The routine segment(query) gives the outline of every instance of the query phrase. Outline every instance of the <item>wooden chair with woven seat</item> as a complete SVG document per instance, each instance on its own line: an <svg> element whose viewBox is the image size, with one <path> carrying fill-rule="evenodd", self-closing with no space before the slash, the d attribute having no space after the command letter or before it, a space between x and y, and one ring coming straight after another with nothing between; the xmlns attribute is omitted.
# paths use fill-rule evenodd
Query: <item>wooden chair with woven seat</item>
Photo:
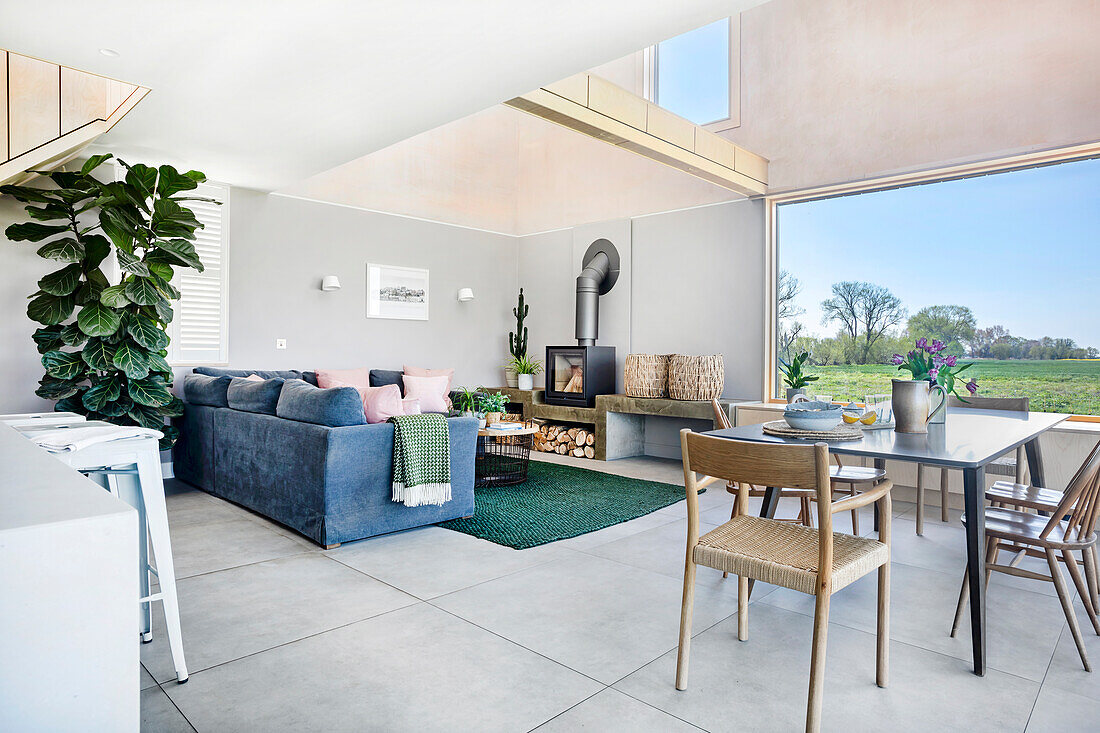
<svg viewBox="0 0 1100 733"><path fill-rule="evenodd" d="M1027 412L1029 408L1029 398L966 397L966 403L954 396L948 396L948 408L963 408ZM991 475L1014 476L1016 483L1022 483L1025 464L1025 449L1021 445L1013 454L1001 456L986 466L986 473ZM916 535L923 535L925 485L924 476L928 467L923 464L917 464L916 494L917 492ZM948 469L940 468L940 495L941 520L946 524L949 520L949 512Z"/></svg>
<svg viewBox="0 0 1100 733"><path fill-rule="evenodd" d="M1065 564L1080 596L1095 632L1100 636L1100 621L1093 599L1097 580L1095 563L1097 538L1095 530L1100 507L1100 443L1098 443L1074 476L1056 504L1051 508L1049 517L1000 506L985 507L986 565L986 585L993 572L1052 582L1055 587L1085 671L1091 670L1069 591L1061 571L1060 562ZM964 576L951 636L956 636L969 598L968 569ZM1019 563L1027 556L1046 558L1050 574L1046 575L1019 567ZM1085 556L1087 581L1083 578L1074 554L1079 551ZM1006 564L997 564L998 556L1003 549L1017 554Z"/></svg>
<svg viewBox="0 0 1100 733"><path fill-rule="evenodd" d="M812 526L811 499L815 496L815 492L811 490L801 490L782 488L779 498L796 498L800 500L800 511L796 518L779 520L797 522L807 527ZM738 483L730 481L726 485L726 491L734 496L733 506L731 512L731 518L748 511L747 499L742 506ZM733 427L727 413L722 408L717 399L712 399L712 405L716 425L721 429L728 429ZM756 498L765 496L766 488L757 486L747 486L747 498ZM729 573L724 573L722 577L727 577Z"/></svg>
<svg viewBox="0 0 1100 733"><path fill-rule="evenodd" d="M885 470L876 468L844 465L838 454L831 454L837 465L829 467L834 490L847 490L848 495L854 496L857 492L873 486L886 478ZM812 514L811 503L816 497L815 492L783 488L779 498L800 498L801 510L796 520L808 527L812 527ZM715 416L715 421L719 428L726 429L733 427L726 412L722 409L720 404L716 399L711 401ZM728 482L726 488L735 498L731 514L731 519L739 513L738 488L736 482ZM766 489L756 486L749 486L748 497L761 497L765 495ZM858 511L853 510L851 514L854 535L859 536L859 526Z"/></svg>
<svg viewBox="0 0 1100 733"><path fill-rule="evenodd" d="M826 640L831 595L873 570L878 570L878 631L876 683L883 688L888 682L890 526L890 480L882 481L868 491L833 502L827 444L797 445L746 442L694 433L686 429L680 432L688 512L687 544L676 681L676 688L683 691L687 685L696 569L699 564L738 575L738 639L748 639L748 580L752 578L816 596L806 731L819 731L824 683ZM815 529L742 513L700 538L698 489L718 481L736 482L741 488L750 485L782 486L815 491L819 528ZM832 532L832 515L874 503L879 504L880 522L878 540ZM697 479L696 472L706 475Z"/></svg>

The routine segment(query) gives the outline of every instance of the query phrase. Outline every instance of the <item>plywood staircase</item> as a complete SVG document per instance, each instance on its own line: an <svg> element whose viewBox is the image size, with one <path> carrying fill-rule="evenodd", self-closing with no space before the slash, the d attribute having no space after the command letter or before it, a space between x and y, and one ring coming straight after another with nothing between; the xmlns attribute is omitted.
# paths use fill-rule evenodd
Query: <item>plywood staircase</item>
<svg viewBox="0 0 1100 733"><path fill-rule="evenodd" d="M73 158L96 138L109 130L149 92L147 88L74 69L20 54L0 49L0 184L20 183L31 177L25 171L52 169Z"/></svg>

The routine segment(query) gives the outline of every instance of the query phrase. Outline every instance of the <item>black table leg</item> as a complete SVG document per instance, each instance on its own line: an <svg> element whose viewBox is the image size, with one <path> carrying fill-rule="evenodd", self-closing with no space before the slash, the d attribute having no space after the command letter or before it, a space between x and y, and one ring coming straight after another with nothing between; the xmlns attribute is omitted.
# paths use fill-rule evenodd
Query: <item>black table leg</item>
<svg viewBox="0 0 1100 733"><path fill-rule="evenodd" d="M765 492L761 509L760 516L766 518L774 518L775 513L778 505L781 491L781 487L767 487ZM748 594L750 598L754 587L755 579L750 578L748 582Z"/></svg>
<svg viewBox="0 0 1100 733"><path fill-rule="evenodd" d="M880 520L879 515L879 502L875 501L873 504L874 519L873 524L874 531L877 533L879 529ZM886 464L886 460L881 458L875 458L873 464L875 469L885 470Z"/></svg>
<svg viewBox="0 0 1100 733"><path fill-rule="evenodd" d="M761 517L770 518L774 518L777 508L781 492L780 487L766 487L760 514Z"/></svg>
<svg viewBox="0 0 1100 733"><path fill-rule="evenodd" d="M970 608L974 669L974 673L979 676L985 676L985 554L984 549L985 533L984 522L985 518L984 507L985 472L983 467L963 470L968 579L970 594Z"/></svg>
<svg viewBox="0 0 1100 733"><path fill-rule="evenodd" d="M1040 449L1039 438L1037 437L1025 444L1026 459L1030 476L1030 485L1040 487L1046 487L1043 464Z"/></svg>

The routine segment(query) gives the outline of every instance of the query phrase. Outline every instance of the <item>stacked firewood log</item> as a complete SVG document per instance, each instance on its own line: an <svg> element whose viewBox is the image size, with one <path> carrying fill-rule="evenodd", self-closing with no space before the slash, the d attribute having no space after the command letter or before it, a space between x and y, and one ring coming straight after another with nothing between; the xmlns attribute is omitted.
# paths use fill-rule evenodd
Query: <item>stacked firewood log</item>
<svg viewBox="0 0 1100 733"><path fill-rule="evenodd" d="M540 426L538 432L533 435L533 448L538 451L591 459L595 457L595 434L587 429L562 425L546 424Z"/></svg>

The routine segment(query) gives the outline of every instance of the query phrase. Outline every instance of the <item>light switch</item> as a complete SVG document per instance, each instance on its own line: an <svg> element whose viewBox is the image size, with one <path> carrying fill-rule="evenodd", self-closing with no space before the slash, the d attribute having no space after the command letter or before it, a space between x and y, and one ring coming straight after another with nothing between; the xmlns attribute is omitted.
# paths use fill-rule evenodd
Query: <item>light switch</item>
<svg viewBox="0 0 1100 733"><path fill-rule="evenodd" d="M279 338L281 339L276 339L276 349L282 350L287 348L287 343L286 339Z"/></svg>

